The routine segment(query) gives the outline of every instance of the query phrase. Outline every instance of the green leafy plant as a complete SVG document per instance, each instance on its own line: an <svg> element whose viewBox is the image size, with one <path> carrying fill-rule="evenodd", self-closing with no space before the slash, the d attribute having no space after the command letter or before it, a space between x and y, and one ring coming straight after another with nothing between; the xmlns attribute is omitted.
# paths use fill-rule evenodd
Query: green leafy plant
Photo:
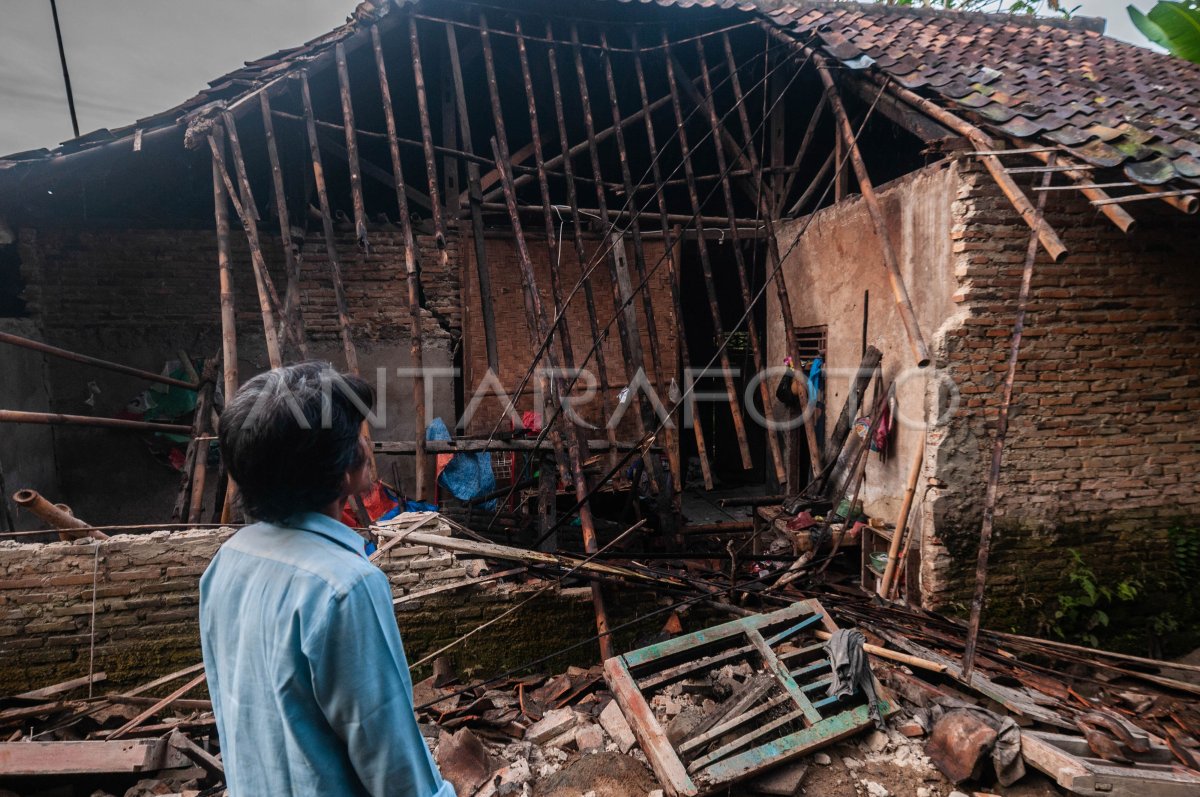
<svg viewBox="0 0 1200 797"><path fill-rule="evenodd" d="M1066 574L1071 589L1057 595L1052 615L1043 623L1048 631L1062 639L1073 638L1091 646L1097 646L1099 642L1096 631L1101 628L1108 627L1110 620L1109 612L1114 604L1133 601L1137 598L1143 586L1140 579L1132 577L1123 578L1112 586L1102 583L1093 569L1087 565L1077 550L1070 548L1071 564Z"/></svg>
<svg viewBox="0 0 1200 797"><path fill-rule="evenodd" d="M1149 40L1161 46L1173 55L1195 63L1200 63L1200 5L1194 0L1179 2L1175 0L1160 0L1146 15L1132 5L1126 7L1132 22Z"/></svg>

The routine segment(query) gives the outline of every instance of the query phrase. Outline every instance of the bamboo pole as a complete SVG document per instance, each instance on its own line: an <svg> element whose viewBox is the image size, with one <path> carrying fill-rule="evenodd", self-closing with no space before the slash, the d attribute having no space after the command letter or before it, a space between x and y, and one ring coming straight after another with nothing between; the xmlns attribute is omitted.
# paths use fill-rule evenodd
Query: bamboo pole
<svg viewBox="0 0 1200 797"><path fill-rule="evenodd" d="M13 502L19 507L30 512L44 522L58 530L61 540L75 539L80 536L88 536L97 540L109 539L109 535L92 527L69 512L50 502L33 489L23 489L16 492L12 497Z"/></svg>
<svg viewBox="0 0 1200 797"><path fill-rule="evenodd" d="M236 311L230 247L227 194L223 184L219 159L220 145L225 137L220 125L216 125L209 140L210 148L214 154L212 161L215 224L217 243L219 274L219 295L222 343L223 395L225 405L229 403L236 394L239 384L236 331ZM220 511L220 518L223 523L231 518L233 501L236 497L237 489L232 477L226 476L225 484L217 486L219 491L223 488Z"/></svg>
<svg viewBox="0 0 1200 797"><path fill-rule="evenodd" d="M678 253L677 244L682 243L678 227L673 231L670 225L664 192L660 189L654 192L658 207L669 277L671 297L681 362L690 366L690 358L685 333L680 290ZM635 30L631 29L631 44L634 51L634 64L644 116L654 186L663 186L663 180L658 149L642 60ZM706 489L713 490L713 480L702 425L693 423L693 428L702 474ZM673 454L672 469L677 494L683 489L683 482L679 426L678 422L674 439L668 443ZM678 381L682 383L681 375L677 373Z"/></svg>
<svg viewBox="0 0 1200 797"><path fill-rule="evenodd" d="M644 316L646 323L651 360L656 385L660 390L664 383L655 315L647 278L647 272L639 213L630 213L630 224L636 273L643 287L641 291ZM601 30L601 58L603 65L609 102L615 131L614 137L617 149L624 191L630 202L634 202L635 191L621 122L622 118L615 81L610 50L606 34ZM736 215L730 214L731 224Z"/></svg>
<svg viewBox="0 0 1200 797"><path fill-rule="evenodd" d="M619 338L624 356L626 377L631 377L639 372L644 373L640 336L635 327L631 328L629 316L622 312L624 303L620 288L621 278L619 274L621 267L614 248L607 240L600 244L606 251ZM582 106L587 146L596 192L597 205L601 218L607 218L607 201L602 181L602 174L589 93L579 40L577 24L571 23L570 32L578 89ZM649 428L653 428L643 413L644 405L640 393L635 393L630 397L636 408L635 422L639 438Z"/></svg>
<svg viewBox="0 0 1200 797"><path fill-rule="evenodd" d="M519 17L515 22L519 61L531 127L531 141L536 169L548 250L550 282L555 315L560 321L554 331L562 350L564 366L573 370L575 361L568 320L565 315L558 266L561 261L561 241L553 234L554 220L547 175L532 76L526 45Z"/></svg>
<svg viewBox="0 0 1200 797"><path fill-rule="evenodd" d="M547 60L560 144L567 153L567 157L559 156L566 178L566 190L571 224L576 233L573 237L573 242L582 282L591 338L595 346L596 368L600 391L601 410L605 419L611 417L607 360L597 318L595 299L588 268L588 259L584 252L582 236L578 233L583 229L578 202L574 168L571 160L572 148L568 148L568 137L555 47L551 46L547 50ZM606 423L606 433L611 445L616 443L616 430ZM547 39L553 40L552 22L546 21ZM615 450L610 449L610 464L615 464L618 456ZM604 247L608 243L602 240L600 245Z"/></svg>
<svg viewBox="0 0 1200 797"><path fill-rule="evenodd" d="M282 366L282 358L272 310L272 298L278 304L277 297L272 296L273 291L269 286L270 277L263 256L257 227L256 210L232 114L225 112L223 116L236 175L239 183L241 219L247 238L263 324L268 358L273 369ZM210 145L213 140L210 136Z"/></svg>
<svg viewBox="0 0 1200 797"><path fill-rule="evenodd" d="M180 486L172 513L172 520L189 519L191 506L198 506L202 499L206 476L209 435L211 430L212 404L218 358L211 358L205 361L192 422L191 435L180 477Z"/></svg>
<svg viewBox="0 0 1200 797"><path fill-rule="evenodd" d="M695 175L691 154L672 56L668 50L664 49L667 79L677 126L677 135L688 188L688 193L693 215L700 216L701 205L695 181ZM720 363L725 372L724 380L730 409L738 441L743 469L753 468L753 461L748 445L736 386L732 376L732 366L725 346L720 348ZM723 343L725 339L711 262L706 244L702 238L697 243L715 337ZM670 42L664 30L662 36L664 47Z"/></svg>
<svg viewBox="0 0 1200 797"><path fill-rule="evenodd" d="M542 309L536 288L536 281L516 207L515 189L505 166L507 162L507 153L495 137L492 141L495 152L518 251L518 263L522 271L530 308L531 333L546 339L552 334ZM582 465L582 455L577 442L571 442L569 450L575 493L580 504L579 515L585 551L588 555L597 553L598 548L589 501L589 491ZM600 584L592 580L591 589L599 639L601 658L605 660L612 657L614 651L609 631L609 624ZM565 400L563 378L557 375L559 401ZM486 28L486 23L481 16L481 27ZM489 83L495 76L489 75Z"/></svg>
<svg viewBox="0 0 1200 797"><path fill-rule="evenodd" d="M780 208L784 205L794 186L795 181L798 177L800 164L813 140L819 123L828 105L828 98L823 93L811 115L799 148L798 148L789 171L788 177L780 194ZM723 41L728 57L732 58L732 51L728 36L726 36Z"/></svg>
<svg viewBox="0 0 1200 797"><path fill-rule="evenodd" d="M63 359L147 380L153 382L193 390L200 388L199 384L116 363L82 354L10 333L0 332L0 342L39 352Z"/></svg>
<svg viewBox="0 0 1200 797"><path fill-rule="evenodd" d="M413 381L413 401L416 454L415 463L415 496L418 501L428 501L428 468L424 431L426 427L425 384L423 373L423 334L420 301L420 279L416 258L418 250L413 232L406 191L406 184L396 136L396 124L380 34L376 25L371 30L372 45L376 64L395 183L399 215L405 246L404 257L408 294L408 309L410 317L411 353L411 364L416 374Z"/></svg>
<svg viewBox="0 0 1200 797"><path fill-rule="evenodd" d="M129 419L13 410L0 410L0 423L79 426L159 432L190 435L192 431L191 425L181 424L159 423Z"/></svg>
<svg viewBox="0 0 1200 797"><path fill-rule="evenodd" d="M814 56L816 65L830 103L842 142L846 148L861 191L878 236L894 299L918 367L926 367L933 359L920 329L902 274L887 222L855 139L855 135L828 67L820 56Z"/></svg>
<svg viewBox="0 0 1200 797"><path fill-rule="evenodd" d="M303 69L300 73L300 83L316 192L318 200L330 276L334 291L339 330L348 371L354 374L359 372L357 352L352 338L345 294L341 274L341 264L337 249L316 128L307 74Z"/></svg>
<svg viewBox="0 0 1200 797"><path fill-rule="evenodd" d="M891 584L896 575L897 558L908 523L908 519L914 500L918 480L924 463L925 445L924 430L916 447L901 507L890 543L884 572L879 587L879 594L885 597L889 595Z"/></svg>
<svg viewBox="0 0 1200 797"><path fill-rule="evenodd" d="M357 243L363 251L369 251L369 243L366 225L366 216L364 203L355 124L345 48L343 43L339 42L335 45L335 61L339 87L339 94L344 123L346 147L350 181L350 187Z"/></svg>
<svg viewBox="0 0 1200 797"><path fill-rule="evenodd" d="M435 232L435 242L439 252L441 266L446 267L448 259L446 235L436 167L435 149L432 136L423 67L420 48L419 35L416 21L411 15L408 20L411 57L419 119L421 128L431 205L431 211Z"/></svg>
<svg viewBox="0 0 1200 797"><path fill-rule="evenodd" d="M486 249L482 211L482 192L478 162L469 159L466 163L468 195L476 269L480 296L481 317L484 329L484 342L488 366L495 375L500 370L495 317L489 266ZM446 34L454 87L461 144L466 153L473 154L472 136L462 68L454 24L446 23Z"/></svg>
<svg viewBox="0 0 1200 797"><path fill-rule="evenodd" d="M272 175L276 207L276 213L285 260L287 279L287 284L280 321L281 327L286 326L302 358L307 359L307 342L302 317L300 286L301 275L299 254L292 241L291 226L269 98L266 92L259 92L264 129L264 134Z"/></svg>
<svg viewBox="0 0 1200 797"><path fill-rule="evenodd" d="M1038 249L1039 238L1036 233L1031 235L1024 263L1010 345L1010 349L998 412L996 434L993 442L990 466L985 495L978 553L975 585L971 603L967 635L962 664L962 680L969 683L974 665L984 600L998 488L1004 449L1008 428L1013 389L1031 287L1034 266ZM1045 208L1048 192L1041 192L1038 198L1037 212L1039 219ZM1043 186L1049 184L1051 173L1045 173L1042 182ZM1053 158L1047 164L1054 165Z"/></svg>
<svg viewBox="0 0 1200 797"><path fill-rule="evenodd" d="M795 364L800 362L791 302L787 287L773 219L778 215L773 199L774 192L768 189L757 154L749 143L753 138L736 64L731 61L731 53L726 57L731 71L730 82L744 135L747 142L746 151L742 154L736 140L722 127L722 133L735 154L739 163L751 171L757 192L757 203L766 232L768 272L772 274L780 307L780 316L784 329L784 348ZM800 410L812 474L818 473L821 467L821 443L816 434L815 419L810 411L807 392L802 390L798 395L801 405ZM680 85L686 90L693 103L701 108L705 100L695 89L691 81L680 81ZM668 53L669 65L678 70L682 68ZM800 489L794 484L794 492Z"/></svg>
<svg viewBox="0 0 1200 797"><path fill-rule="evenodd" d="M705 106L712 134L712 140L716 155L718 172L723 175L721 182L722 193L727 213L731 219L736 217L733 194L727 171L727 161L721 135L721 124L716 111L710 74L702 40L697 39L696 44L701 76L701 88L707 99ZM752 291L737 226L731 227L731 239L737 273L744 307L749 310L753 304ZM785 484L787 479L786 467L778 437L773 430L767 429L766 434L768 445L778 484ZM756 369L766 366L765 352L760 340L757 325L752 315L747 320L747 330ZM759 391L764 411L769 413L772 405L771 389L765 380L759 380ZM747 138L746 149L753 149L753 141ZM734 100L740 105L745 99Z"/></svg>

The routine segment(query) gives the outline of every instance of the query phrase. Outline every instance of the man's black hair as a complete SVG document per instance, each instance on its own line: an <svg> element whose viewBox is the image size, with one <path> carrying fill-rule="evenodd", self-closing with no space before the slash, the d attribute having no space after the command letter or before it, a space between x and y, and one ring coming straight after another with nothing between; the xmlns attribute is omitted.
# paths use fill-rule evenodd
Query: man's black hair
<svg viewBox="0 0 1200 797"><path fill-rule="evenodd" d="M255 519L280 522L299 512L321 510L341 497L346 473L361 466L366 457L359 443L361 424L374 405L375 397L373 387L357 376L338 373L328 362L310 361L274 369L256 376L242 386L221 413L219 436L221 453L231 476L237 482L245 511Z"/></svg>

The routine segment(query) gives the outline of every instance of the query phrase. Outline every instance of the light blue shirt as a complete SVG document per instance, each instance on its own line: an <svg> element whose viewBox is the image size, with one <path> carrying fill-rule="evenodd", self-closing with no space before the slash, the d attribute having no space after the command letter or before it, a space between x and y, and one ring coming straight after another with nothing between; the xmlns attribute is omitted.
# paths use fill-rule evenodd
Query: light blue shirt
<svg viewBox="0 0 1200 797"><path fill-rule="evenodd" d="M226 778L231 797L280 797L284 795L454 797L453 786L443 780L420 733L414 714L411 679L393 611L390 587L385 575L364 555L364 541L350 528L320 513L302 513L282 525L259 523L243 528L221 547L200 582L200 622L203 657L220 739Z"/></svg>

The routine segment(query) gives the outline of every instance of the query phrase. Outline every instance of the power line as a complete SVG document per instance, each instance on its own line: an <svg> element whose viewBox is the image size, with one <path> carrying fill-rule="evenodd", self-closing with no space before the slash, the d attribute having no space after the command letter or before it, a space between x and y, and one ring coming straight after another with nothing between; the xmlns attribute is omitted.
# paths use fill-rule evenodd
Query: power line
<svg viewBox="0 0 1200 797"><path fill-rule="evenodd" d="M80 129L76 112L73 94L63 41L56 0L50 0L58 49L60 58L70 115L75 138L80 137Z"/></svg>

